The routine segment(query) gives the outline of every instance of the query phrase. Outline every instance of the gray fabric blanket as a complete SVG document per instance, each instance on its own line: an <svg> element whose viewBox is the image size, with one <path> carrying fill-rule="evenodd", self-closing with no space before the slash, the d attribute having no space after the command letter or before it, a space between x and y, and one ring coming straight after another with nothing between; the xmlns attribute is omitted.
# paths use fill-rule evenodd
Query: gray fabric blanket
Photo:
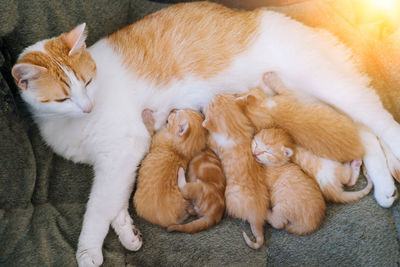
<svg viewBox="0 0 400 267"><path fill-rule="evenodd" d="M70 162L56 155L45 144L18 94L9 71L23 48L45 38L51 37L71 29L76 25L85 21L89 30L88 46L101 37L154 11L166 6L166 4L140 0L124 0L116 1L94 0L83 1L75 0L38 0L34 1L0 0L0 184L0 266L76 266L75 252L93 175L91 167ZM136 226L143 232L144 244L140 251L132 252L125 250L111 229L104 243L104 266L324 266L396 266L399 262L399 252L398 233L400 229L400 205L396 205L391 209L384 209L378 206L371 194L355 204L341 205L329 204L324 222L320 230L307 236L296 236L281 230L276 230L267 225L265 229L266 244L259 250L252 250L244 243L241 232L244 228L249 233L249 227L241 221L226 217L215 227L197 234L170 233L137 217L131 207ZM356 188L365 186L365 180L361 178Z"/></svg>

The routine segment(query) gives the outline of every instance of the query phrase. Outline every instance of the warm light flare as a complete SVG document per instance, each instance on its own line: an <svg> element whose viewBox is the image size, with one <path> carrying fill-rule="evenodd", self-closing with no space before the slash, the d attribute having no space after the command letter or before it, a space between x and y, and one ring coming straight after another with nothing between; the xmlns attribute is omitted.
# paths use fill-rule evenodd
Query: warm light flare
<svg viewBox="0 0 400 267"><path fill-rule="evenodd" d="M397 9L399 4L399 0L369 0L371 6L374 8L374 7L383 11L389 12L393 11Z"/></svg>

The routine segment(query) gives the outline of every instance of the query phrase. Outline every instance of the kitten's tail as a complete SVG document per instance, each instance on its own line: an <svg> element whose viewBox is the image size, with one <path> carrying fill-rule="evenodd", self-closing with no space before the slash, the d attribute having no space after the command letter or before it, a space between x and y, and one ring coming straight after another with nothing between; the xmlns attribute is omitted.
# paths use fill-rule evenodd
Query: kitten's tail
<svg viewBox="0 0 400 267"><path fill-rule="evenodd" d="M363 173L366 178L368 183L367 183L366 187L361 190L352 192L350 191L344 191L342 187L334 186L327 186L322 188L323 193L327 200L330 201L337 203L344 203L342 204L353 202L358 200L362 198L368 194L371 190L373 185L371 180L367 173Z"/></svg>
<svg viewBox="0 0 400 267"><path fill-rule="evenodd" d="M216 221L209 217L205 216L186 224L178 225L172 225L167 228L168 233L169 232L176 231L188 233L196 233L204 230L209 228L215 224L216 224Z"/></svg>
<svg viewBox="0 0 400 267"><path fill-rule="evenodd" d="M252 242L246 233L243 230L243 236L248 246L254 249L257 249L261 247L264 241L263 227L263 223L256 223L254 224L250 223L251 228L252 232L256 239L256 242Z"/></svg>

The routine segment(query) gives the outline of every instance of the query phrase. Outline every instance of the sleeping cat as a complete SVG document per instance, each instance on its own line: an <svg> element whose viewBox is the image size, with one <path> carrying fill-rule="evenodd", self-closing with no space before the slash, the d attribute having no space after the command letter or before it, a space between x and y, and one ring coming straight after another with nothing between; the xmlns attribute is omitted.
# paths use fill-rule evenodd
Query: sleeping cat
<svg viewBox="0 0 400 267"><path fill-rule="evenodd" d="M277 127L284 129L293 138L295 143L309 150L319 156L331 159L340 162L344 162L362 158L364 154L364 149L356 126L351 120L328 107L317 104L305 103L301 103L291 96L287 95L280 95L269 97L259 88L252 88L246 93L241 95L237 98L237 102L242 106L246 116L250 119L254 126L256 131L266 128Z"/></svg>
<svg viewBox="0 0 400 267"><path fill-rule="evenodd" d="M350 163L342 163L319 157L299 146L295 146L294 154L292 158L293 162L300 166L305 173L317 181L324 196L327 201L339 203L347 203L356 201L367 195L372 190L372 182L367 174L366 176L368 184L364 188L358 191L344 191L343 185L352 186L356 183L360 172L361 160L355 160Z"/></svg>
<svg viewBox="0 0 400 267"><path fill-rule="evenodd" d="M284 229L292 233L300 235L307 234L316 231L319 227L324 217L326 207L325 202L317 183L310 177L305 174L296 164L289 162L293 152L293 144L291 138L286 134L284 130L276 128L264 129L255 135L251 145L252 152L257 161L267 166L266 171L266 180L270 195L271 201L271 206L267 213L267 221L275 228L280 229Z"/></svg>
<svg viewBox="0 0 400 267"><path fill-rule="evenodd" d="M248 221L251 227L252 232L256 239L256 242L252 242L244 231L243 235L246 242L251 248L257 249L262 245L264 240L263 227L266 217L266 213L269 207L269 199L267 187L265 183L265 172L264 167L253 158L251 150L251 142L253 134L253 129L249 121L242 113L239 106L236 104L233 95L216 95L207 107L205 113L205 118L203 125L209 132L208 145L220 158L226 178L225 200L227 213L233 217L242 219Z"/></svg>
<svg viewBox="0 0 400 267"><path fill-rule="evenodd" d="M45 141L57 154L74 161L93 165L95 174L94 181L84 218L76 255L79 266L98 266L103 262L102 245L110 225L117 231L124 247L130 250L138 250L143 244L132 227L133 222L128 212L128 202L139 162L148 150L151 138L141 119L141 111L146 108L153 110L157 130L164 123L170 111L175 108L203 109L217 93L244 93L249 88L261 85L263 72L276 71L283 81L299 95L319 100L335 107L372 129L363 136L363 142L375 144L366 152L366 166L375 184L375 196L381 205L390 206L394 200L395 188L382 151L376 140L376 136L386 143L396 157L400 159L400 127L383 107L379 98L369 84L369 79L358 71L350 57L351 53L336 38L312 29L281 14L263 9L252 11L236 11L211 2L196 2L174 5L147 16L86 48L85 42L86 36L85 24L81 24L72 30L57 37L40 41L24 50L12 70L12 74L24 100L28 105Z"/></svg>
<svg viewBox="0 0 400 267"><path fill-rule="evenodd" d="M318 184L326 200L339 203L349 203L360 199L368 194L372 188L372 181L367 177L368 182L367 186L360 191L350 192L343 190L343 185L353 186L356 183L360 173L361 160L355 160L350 163L342 163L319 157L308 151L300 146L293 144L289 135L282 129L261 130L254 138L252 147L253 153L261 153L268 159L270 163L277 161L277 166L287 161L291 160L296 164L309 176L313 178ZM257 143L257 149L254 147Z"/></svg>
<svg viewBox="0 0 400 267"><path fill-rule="evenodd" d="M133 200L137 214L153 224L157 224L164 227L181 223L188 215L186 210L189 204L179 191L177 183L178 171L180 167L186 169L188 162L205 147L206 141L206 132L201 125L203 119L202 115L195 111L187 109L185 110L176 110L172 111L168 118L167 128L159 130L152 139L150 150L148 154L142 162L139 170L137 188Z"/></svg>
<svg viewBox="0 0 400 267"><path fill-rule="evenodd" d="M178 177L178 186L184 198L192 201L193 206L192 215L199 215L198 219L183 225L173 225L168 227L168 231L179 231L189 233L195 233L207 229L216 224L222 219L225 207L225 200L224 196L225 192L225 177L221 166L221 162L212 150L207 149L191 160L188 169L188 173L189 183L186 182L185 174L182 168L179 170Z"/></svg>

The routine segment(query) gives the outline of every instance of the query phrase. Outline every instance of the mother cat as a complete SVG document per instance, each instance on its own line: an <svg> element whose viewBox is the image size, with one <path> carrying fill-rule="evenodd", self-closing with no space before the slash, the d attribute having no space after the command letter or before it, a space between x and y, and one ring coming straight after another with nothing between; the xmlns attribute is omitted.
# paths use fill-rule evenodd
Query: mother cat
<svg viewBox="0 0 400 267"><path fill-rule="evenodd" d="M56 38L41 41L25 49L11 71L23 98L27 102L45 140L57 153L76 162L92 164L96 173L84 219L76 256L80 266L97 266L103 262L102 245L110 224L116 231L122 244L129 250L138 250L142 244L140 234L134 228L132 220L127 210L137 166L149 147L150 137L141 119L141 113L144 108L153 109L157 128L164 123L170 110L174 108L203 109L216 93L241 93L262 83L262 73L275 70L289 88L294 88L296 95L325 102L348 114L355 120L370 128L362 139L372 148L367 150L367 156L382 155L380 160L368 160L367 168L375 182L377 199L383 199L381 205L392 205L394 188L383 154L375 154L374 148L379 147L375 136L380 137L399 159L400 157L400 127L384 109L378 97L370 87L368 78L359 73L350 58L350 53L330 35L322 34L280 14L262 9L250 12L233 11L220 5L206 2L175 5L155 13L101 40L86 50L85 41L85 24L80 25L71 31Z"/></svg>

